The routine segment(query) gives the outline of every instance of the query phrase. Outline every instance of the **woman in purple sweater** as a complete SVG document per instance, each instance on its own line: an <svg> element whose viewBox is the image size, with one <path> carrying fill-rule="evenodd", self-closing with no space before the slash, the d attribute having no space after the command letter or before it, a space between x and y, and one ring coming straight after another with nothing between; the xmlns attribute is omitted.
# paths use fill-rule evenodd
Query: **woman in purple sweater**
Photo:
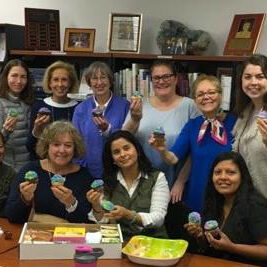
<svg viewBox="0 0 267 267"><path fill-rule="evenodd" d="M98 178L102 178L102 174L103 170L102 165L102 154L105 138L111 133L119 129L121 129L129 109L129 102L124 98L113 95L113 74L110 68L106 63L97 61L91 64L88 69L85 77L88 84L93 89L93 95L76 107L73 116L73 123L83 137L86 145L86 154L84 158L79 159L78 163L83 166L88 168L93 177Z"/></svg>

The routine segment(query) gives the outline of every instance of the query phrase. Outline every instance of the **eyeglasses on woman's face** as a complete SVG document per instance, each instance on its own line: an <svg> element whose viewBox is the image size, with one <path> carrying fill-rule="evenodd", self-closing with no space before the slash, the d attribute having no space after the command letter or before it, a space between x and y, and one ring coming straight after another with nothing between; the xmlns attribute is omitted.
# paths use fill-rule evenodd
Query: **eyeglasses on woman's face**
<svg viewBox="0 0 267 267"><path fill-rule="evenodd" d="M203 92L201 92L197 93L195 97L199 100L199 99L203 99L206 95L208 98L214 98L219 92L215 90L211 90L213 91Z"/></svg>
<svg viewBox="0 0 267 267"><path fill-rule="evenodd" d="M100 76L92 76L90 79L92 83L97 83L98 81L103 82L105 82L109 80L108 76L106 75L102 75Z"/></svg>
<svg viewBox="0 0 267 267"><path fill-rule="evenodd" d="M160 80L164 81L165 82L169 82L174 75L175 77L175 74L171 73L170 74L156 75L152 76L151 78L154 83L156 83L160 82Z"/></svg>

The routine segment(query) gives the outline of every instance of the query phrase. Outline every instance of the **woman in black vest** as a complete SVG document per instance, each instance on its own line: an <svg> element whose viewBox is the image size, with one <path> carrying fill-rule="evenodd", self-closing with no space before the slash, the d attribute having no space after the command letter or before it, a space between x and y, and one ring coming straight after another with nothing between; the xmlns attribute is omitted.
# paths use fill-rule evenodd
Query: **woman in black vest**
<svg viewBox="0 0 267 267"><path fill-rule="evenodd" d="M152 168L151 163L145 155L140 144L134 136L127 131L117 131L109 136L105 145L103 154L104 174L104 191L92 189L87 193L88 202L92 203L93 209L88 217L92 220L105 223L115 221L121 224L123 234L126 239L134 235L140 234L149 236L166 237L166 232L163 225L170 196L167 182L164 174ZM113 202L115 207L112 211L107 212L102 208L104 200L109 200Z"/></svg>

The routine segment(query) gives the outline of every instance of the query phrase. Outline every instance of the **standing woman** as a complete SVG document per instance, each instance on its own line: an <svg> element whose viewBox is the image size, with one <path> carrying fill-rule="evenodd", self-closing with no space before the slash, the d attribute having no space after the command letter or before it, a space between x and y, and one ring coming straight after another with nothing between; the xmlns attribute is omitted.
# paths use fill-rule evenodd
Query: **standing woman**
<svg viewBox="0 0 267 267"><path fill-rule="evenodd" d="M239 78L240 82L237 89L236 106L236 111L238 116L238 120L234 129L235 141L233 149L238 152L244 157L251 175L254 187L267 199L267 164L266 166L267 158L267 120L259 119L255 116L259 113L263 106L263 96L267 89L267 58L263 55L253 55L243 63Z"/></svg>
<svg viewBox="0 0 267 267"><path fill-rule="evenodd" d="M43 82L43 87L46 92L51 93L51 96L44 99L36 101L33 106L31 114L30 123L30 127L31 133L28 139L27 147L31 153L31 158L34 159L38 158L35 152L35 148L38 136L40 135L43 129L47 124L57 120L61 120L72 121L74 109L78 103L78 102L69 98L66 94L75 92L78 86L78 81L76 72L73 66L66 62L60 61L56 61L47 68L44 75ZM38 113L41 108L47 108L49 113Z"/></svg>
<svg viewBox="0 0 267 267"><path fill-rule="evenodd" d="M154 62L151 68L151 76L155 95L146 100L143 101L143 108L135 99L131 104L131 112L126 121L124 129L136 134L137 139L139 140L144 149L146 155L150 160L154 167L164 172L171 188L177 177L176 173L177 169L176 166L167 165L156 151L152 149L148 142L150 136L154 129L160 126L164 128L167 142L167 147L170 148L174 143L181 130L188 120L197 116L199 113L192 99L180 96L176 94L177 76L177 72L174 64L168 61L159 60ZM177 194L172 191L172 199Z"/></svg>
<svg viewBox="0 0 267 267"><path fill-rule="evenodd" d="M28 68L23 61L15 59L9 61L4 68L0 78L0 130L3 135L5 144L5 153L3 162L13 167L17 171L29 161L29 153L26 146L29 129L30 106L33 102L34 97Z"/></svg>
<svg viewBox="0 0 267 267"><path fill-rule="evenodd" d="M185 188L183 199L188 207L196 211L201 211L204 203L204 198L205 190L211 166L215 158L222 152L231 151L233 138L231 132L235 123L236 119L233 115L221 113L218 113L220 107L222 95L222 89L219 81L216 77L202 74L194 81L192 93L196 104L202 115L192 119L185 125L170 151L163 145L158 145L153 135L149 140L152 146L159 151L162 158L169 164L176 164L179 160L184 159L189 153L191 157L191 168L188 181L180 180L175 181L174 187L179 187L182 195Z"/></svg>
<svg viewBox="0 0 267 267"><path fill-rule="evenodd" d="M103 173L102 160L102 152L106 136L116 130L121 129L129 109L129 102L124 98L113 95L113 74L110 68L106 63L97 61L91 64L88 69L85 77L88 84L93 89L93 95L76 107L73 117L73 123L76 127L83 137L86 145L86 155L79 163L83 166L88 168L93 177L98 178L102 178ZM103 111L102 116L93 116L93 111L97 109Z"/></svg>

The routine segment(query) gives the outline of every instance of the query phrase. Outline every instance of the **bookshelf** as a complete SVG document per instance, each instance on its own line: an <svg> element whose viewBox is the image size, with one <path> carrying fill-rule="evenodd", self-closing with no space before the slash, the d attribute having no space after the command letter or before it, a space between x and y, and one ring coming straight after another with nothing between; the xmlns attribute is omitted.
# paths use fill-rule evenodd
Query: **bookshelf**
<svg viewBox="0 0 267 267"><path fill-rule="evenodd" d="M217 75L217 69L231 69L232 75L231 106L231 110L234 102L234 95L237 71L240 64L248 57L242 56L204 56L182 55L171 55L147 54L118 53L102 52L89 53L81 52L42 51L38 50L33 51L27 50L16 50L12 49L8 51L7 59L15 58L19 58L25 61L30 68L44 68L55 61L60 60L67 61L74 65L77 71L78 75L80 75L81 70L88 66L94 61L99 60L104 61L109 64L114 72L119 72L120 70L132 67L132 63L143 64L149 66L155 59L161 59L172 60L177 64L179 72L184 73L203 73Z"/></svg>

